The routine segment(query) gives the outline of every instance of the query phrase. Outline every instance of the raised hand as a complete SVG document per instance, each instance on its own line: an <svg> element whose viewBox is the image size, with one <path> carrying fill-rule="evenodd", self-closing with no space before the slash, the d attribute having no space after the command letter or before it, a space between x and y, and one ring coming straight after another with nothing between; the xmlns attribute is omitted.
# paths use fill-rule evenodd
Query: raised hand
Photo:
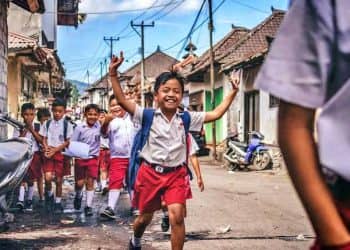
<svg viewBox="0 0 350 250"><path fill-rule="evenodd" d="M109 72L110 76L115 76L116 74L117 69L118 69L123 62L124 61L123 52L122 50L119 57L117 57L114 55L112 56L111 61L109 67Z"/></svg>
<svg viewBox="0 0 350 250"><path fill-rule="evenodd" d="M229 77L229 80L232 86L233 90L238 90L239 88L240 81L240 77L238 73L233 71L232 71Z"/></svg>

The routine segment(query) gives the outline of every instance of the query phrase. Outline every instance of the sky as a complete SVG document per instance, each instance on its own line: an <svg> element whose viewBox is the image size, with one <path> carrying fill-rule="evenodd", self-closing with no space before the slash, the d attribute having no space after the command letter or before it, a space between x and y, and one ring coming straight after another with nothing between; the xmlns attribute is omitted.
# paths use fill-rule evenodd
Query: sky
<svg viewBox="0 0 350 250"><path fill-rule="evenodd" d="M103 38L113 37L120 40L113 42L113 54L119 54L120 49L124 51L125 60L119 71L123 71L140 61L141 57L140 53L141 39L131 27L130 22L150 24L154 21L154 27L145 27L145 58L156 50L158 46L164 52L180 60L186 51L181 50L184 44L181 40L187 37L202 4L203 0L82 0L79 6L79 13L88 13L85 21L76 28L59 25L57 46L59 55L66 70L66 78L91 83L99 79L101 75L106 73L105 60L109 64L110 46ZM287 10L289 0L213 0L213 10L216 10L213 16L214 22L214 43L224 37L231 30L232 25L253 28L271 14L271 6L277 9ZM192 41L198 48L195 54L199 55L209 48L209 35L207 22L208 14L208 7L207 0L198 19L196 30L191 36ZM139 32L141 28L135 27ZM203 21L203 25L199 26Z"/></svg>

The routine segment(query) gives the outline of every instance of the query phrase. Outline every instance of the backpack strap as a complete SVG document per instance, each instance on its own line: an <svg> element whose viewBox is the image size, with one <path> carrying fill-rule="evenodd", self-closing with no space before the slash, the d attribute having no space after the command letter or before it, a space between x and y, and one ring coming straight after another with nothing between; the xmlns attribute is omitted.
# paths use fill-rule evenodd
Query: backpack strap
<svg viewBox="0 0 350 250"><path fill-rule="evenodd" d="M34 123L34 130L37 132L41 131L40 130L40 123Z"/></svg>
<svg viewBox="0 0 350 250"><path fill-rule="evenodd" d="M193 175L189 167L189 162L188 164L190 149L190 137L189 131L191 119L190 115L188 111L185 111L181 113L181 118L183 122L185 131L186 143L186 165L188 174L191 180L193 179Z"/></svg>
<svg viewBox="0 0 350 250"><path fill-rule="evenodd" d="M154 114L154 109L146 109L146 107L143 111L141 132L142 134L141 147L143 148L146 143L148 139L151 127L153 122Z"/></svg>
<svg viewBox="0 0 350 250"><path fill-rule="evenodd" d="M63 126L63 135L65 142L67 140L67 136L68 124L68 120L66 119L64 119Z"/></svg>
<svg viewBox="0 0 350 250"><path fill-rule="evenodd" d="M50 119L46 121L46 129L48 133L49 129L49 128L52 120Z"/></svg>

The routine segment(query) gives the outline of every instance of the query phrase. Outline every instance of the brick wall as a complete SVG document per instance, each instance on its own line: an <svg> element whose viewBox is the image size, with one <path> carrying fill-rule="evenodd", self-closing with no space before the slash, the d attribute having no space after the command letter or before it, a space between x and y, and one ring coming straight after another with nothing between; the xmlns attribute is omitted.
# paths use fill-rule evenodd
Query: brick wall
<svg viewBox="0 0 350 250"><path fill-rule="evenodd" d="M0 1L0 111L5 112L7 112L7 48L8 44L7 40L8 36L7 15L7 1ZM1 125L0 126L0 139L3 139L7 137L7 126L3 124Z"/></svg>

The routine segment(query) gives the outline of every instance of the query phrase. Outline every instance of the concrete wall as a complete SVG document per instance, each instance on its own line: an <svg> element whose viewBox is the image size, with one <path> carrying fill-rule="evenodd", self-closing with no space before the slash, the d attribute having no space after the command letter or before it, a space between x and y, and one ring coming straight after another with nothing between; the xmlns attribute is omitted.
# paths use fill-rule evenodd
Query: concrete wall
<svg viewBox="0 0 350 250"><path fill-rule="evenodd" d="M271 144L277 145L277 117L278 107L269 107L269 94L265 92L261 91L260 91L259 95L260 95L260 131L265 137L264 141Z"/></svg>
<svg viewBox="0 0 350 250"><path fill-rule="evenodd" d="M7 2L5 1L0 1L0 111L5 112L7 112L7 58L8 38L7 15ZM5 124L1 124L0 127L0 139L3 139L7 137L7 127Z"/></svg>
<svg viewBox="0 0 350 250"><path fill-rule="evenodd" d="M11 117L18 119L18 112L19 98L21 94L21 78L20 63L15 58L11 57L10 56L8 63L8 81L9 85L8 90L8 112L10 113Z"/></svg>

